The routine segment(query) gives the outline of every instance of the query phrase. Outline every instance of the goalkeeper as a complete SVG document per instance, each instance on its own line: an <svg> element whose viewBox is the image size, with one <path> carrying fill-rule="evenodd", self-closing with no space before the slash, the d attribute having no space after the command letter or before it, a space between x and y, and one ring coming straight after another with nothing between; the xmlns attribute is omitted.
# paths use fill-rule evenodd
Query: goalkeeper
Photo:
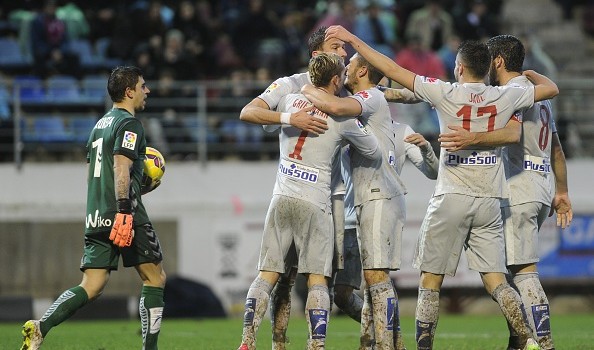
<svg viewBox="0 0 594 350"><path fill-rule="evenodd" d="M139 308L142 330L143 350L156 349L164 303L163 292L166 277L161 264L162 254L160 244L141 199L141 193L150 192L151 188L141 189L146 141L143 126L134 113L144 110L149 90L146 86L141 70L135 67L117 67L112 71L107 84L108 92L113 102L113 108L96 123L87 142L88 184L86 216L85 245L80 267L83 272L82 283L63 292L39 320L28 320L23 327L23 344L21 349L38 349L47 333L53 328L69 318L79 309L100 296L109 279L110 271L117 270L120 254L125 267L135 267L143 283Z"/></svg>

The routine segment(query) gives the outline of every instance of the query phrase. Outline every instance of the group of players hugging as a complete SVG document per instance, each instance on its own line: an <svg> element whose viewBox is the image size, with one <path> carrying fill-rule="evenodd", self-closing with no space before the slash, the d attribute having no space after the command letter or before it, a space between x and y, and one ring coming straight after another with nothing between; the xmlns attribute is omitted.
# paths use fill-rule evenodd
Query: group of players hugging
<svg viewBox="0 0 594 350"><path fill-rule="evenodd" d="M459 46L454 70L455 84L415 74L378 52L341 26L319 28L309 39L310 60L307 72L279 78L241 110L240 119L279 133L280 153L278 171L263 233L257 274L247 293L240 350L255 350L257 330L269 307L272 325L272 349L284 350L291 305L290 294L297 272L306 276L308 291L304 309L309 331L306 349L324 349L332 303L361 324L360 349L405 349L399 319L397 292L389 273L401 267L401 237L406 218L405 195L407 191L400 177L406 157L436 185L420 230L412 264L420 273L416 315L416 349L432 349L439 316L440 291L445 275L454 276L463 250L470 269L478 271L488 293L499 305L510 329L508 349L553 349L548 301L538 278L538 232L545 219L556 211L557 225L564 228L571 223L572 211L568 193L565 158L557 136L550 100L560 92L553 81L533 71L522 71L525 50L520 40L512 35L498 35L485 43L468 41ZM388 103L419 103L427 102L436 110L440 127L440 154L437 158L429 142L409 126L393 121ZM346 44L352 45L356 52L346 63ZM399 84L399 89L385 85L386 78ZM363 282L363 297L354 292Z"/></svg>

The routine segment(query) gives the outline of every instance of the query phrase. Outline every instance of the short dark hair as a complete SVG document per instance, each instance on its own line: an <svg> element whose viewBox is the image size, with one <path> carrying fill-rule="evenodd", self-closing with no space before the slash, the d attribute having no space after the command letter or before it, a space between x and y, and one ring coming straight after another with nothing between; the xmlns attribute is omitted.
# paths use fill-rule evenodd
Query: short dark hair
<svg viewBox="0 0 594 350"><path fill-rule="evenodd" d="M325 40L326 32L326 31L328 27L324 26L321 26L312 33L309 38L308 43L309 54L311 58L314 51L321 51Z"/></svg>
<svg viewBox="0 0 594 350"><path fill-rule="evenodd" d="M496 57L501 56L505 63L505 67L507 71L516 72L521 72L525 56L525 49L520 39L512 35L499 35L489 39L486 43L490 53L491 59L495 59Z"/></svg>
<svg viewBox="0 0 594 350"><path fill-rule="evenodd" d="M465 66L475 78L484 78L490 70L491 58L487 45L478 41L469 40L462 42L458 50L458 54L460 55L460 59Z"/></svg>
<svg viewBox="0 0 594 350"><path fill-rule="evenodd" d="M133 66L118 66L112 70L108 80L107 89L110 97L113 102L121 102L124 100L125 94L127 88L134 90L140 78L143 74L140 68Z"/></svg>
<svg viewBox="0 0 594 350"><path fill-rule="evenodd" d="M380 71L369 63L369 61L359 54L354 58L357 60L358 67L366 66L367 68L368 73L368 78L370 82L371 83L377 85L381 80L384 76Z"/></svg>
<svg viewBox="0 0 594 350"><path fill-rule="evenodd" d="M340 77L344 70L344 63L342 59L339 55L332 53L320 53L310 59L308 69L312 83L315 87L323 87L328 85L333 77L337 75Z"/></svg>

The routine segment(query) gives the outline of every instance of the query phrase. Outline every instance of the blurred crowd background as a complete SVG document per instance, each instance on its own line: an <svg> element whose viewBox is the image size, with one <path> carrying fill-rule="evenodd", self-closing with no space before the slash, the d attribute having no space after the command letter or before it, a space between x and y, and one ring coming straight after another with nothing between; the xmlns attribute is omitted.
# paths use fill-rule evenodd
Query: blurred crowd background
<svg viewBox="0 0 594 350"><path fill-rule="evenodd" d="M133 64L142 68L151 91L146 111L139 115L145 123L150 144L160 149L169 160L218 159L238 158L248 160L271 159L277 152L277 135L264 133L260 127L238 121L240 109L278 77L304 71L309 58L307 40L311 32L321 26L340 24L401 65L419 74L452 81L455 53L461 41L469 39L482 40L500 34L515 34L524 41L527 51L525 66L559 81L563 97L567 90L569 100L557 102L559 132L569 157L589 156L587 142L594 133L594 122L582 122L592 119L587 101L594 94L591 82L583 82L594 73L592 59L594 35L594 0L297 0L275 1L251 0L152 0L36 1L2 1L0 15L0 161L77 160L84 155L84 146L89 130L110 105L105 89L107 73L118 64ZM410 106L393 105L393 119L409 124L433 142L438 132L437 120L429 105L421 104Z"/></svg>

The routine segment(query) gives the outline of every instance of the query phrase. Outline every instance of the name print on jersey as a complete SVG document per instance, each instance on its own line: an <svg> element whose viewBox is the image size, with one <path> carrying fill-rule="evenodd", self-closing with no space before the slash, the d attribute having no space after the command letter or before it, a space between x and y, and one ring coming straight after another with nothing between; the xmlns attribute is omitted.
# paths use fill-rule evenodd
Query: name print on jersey
<svg viewBox="0 0 594 350"><path fill-rule="evenodd" d="M312 103L306 100L302 99L297 99L293 102L292 107L299 109L303 109L312 106ZM315 116L321 119L328 119L329 115L324 112L323 112L316 108L315 108L310 112L309 113L310 115Z"/></svg>
<svg viewBox="0 0 594 350"><path fill-rule="evenodd" d="M103 129L107 127L111 126L112 123L114 119L114 117L104 117L106 118L102 118L96 123L95 128L99 129Z"/></svg>
<svg viewBox="0 0 594 350"><path fill-rule="evenodd" d="M284 175L298 180L307 182L312 183L317 183L318 178L319 174L319 170L314 168L309 167L296 163L284 160L279 161L279 172Z"/></svg>

